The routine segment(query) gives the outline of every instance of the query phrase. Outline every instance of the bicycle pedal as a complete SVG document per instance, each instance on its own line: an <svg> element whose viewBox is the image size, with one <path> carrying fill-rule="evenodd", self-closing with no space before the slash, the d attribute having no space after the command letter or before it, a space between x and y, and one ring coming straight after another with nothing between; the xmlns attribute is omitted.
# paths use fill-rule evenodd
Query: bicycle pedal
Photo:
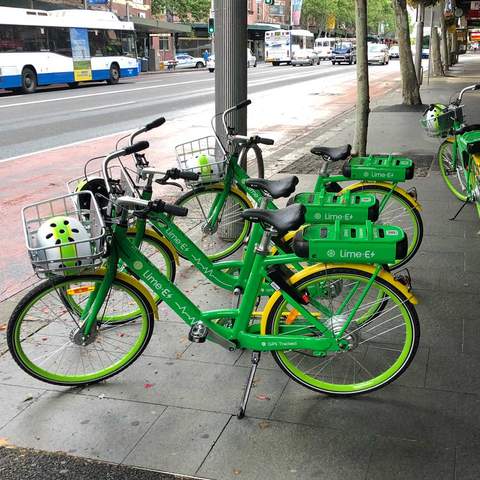
<svg viewBox="0 0 480 480"><path fill-rule="evenodd" d="M418 198L417 188L413 187L407 190L407 194L415 200L419 199Z"/></svg>
<svg viewBox="0 0 480 480"><path fill-rule="evenodd" d="M409 269L404 269L394 275L395 280L407 287L408 291L411 291L412 287L411 276L408 270Z"/></svg>
<svg viewBox="0 0 480 480"><path fill-rule="evenodd" d="M193 342L194 343L203 343L206 341L208 334L208 328L203 324L204 323L200 321L193 323L189 332L188 337L189 341Z"/></svg>

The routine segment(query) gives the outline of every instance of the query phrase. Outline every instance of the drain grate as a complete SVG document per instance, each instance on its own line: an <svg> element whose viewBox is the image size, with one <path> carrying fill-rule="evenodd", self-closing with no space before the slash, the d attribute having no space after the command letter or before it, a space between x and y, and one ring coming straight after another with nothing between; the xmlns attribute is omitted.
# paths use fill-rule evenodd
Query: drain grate
<svg viewBox="0 0 480 480"><path fill-rule="evenodd" d="M309 153L307 153L282 169L279 173L296 174L318 174L322 163L322 161L319 157ZM432 154L421 154L407 153L400 155L409 158L413 160L415 165L415 176L419 177L423 177L427 176L432 164L434 157ZM342 167L344 162L336 162L330 166L329 173L332 175L341 174Z"/></svg>

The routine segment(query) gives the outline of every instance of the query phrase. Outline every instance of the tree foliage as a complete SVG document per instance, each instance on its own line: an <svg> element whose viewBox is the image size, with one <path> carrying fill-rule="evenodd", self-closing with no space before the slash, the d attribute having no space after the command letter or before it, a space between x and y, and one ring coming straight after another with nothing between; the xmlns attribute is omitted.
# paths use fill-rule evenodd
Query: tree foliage
<svg viewBox="0 0 480 480"><path fill-rule="evenodd" d="M165 12L169 15L173 16L177 16L180 20L185 22L190 21L204 21L208 18L210 10L211 2L210 0L152 0L152 11L153 15L158 15Z"/></svg>
<svg viewBox="0 0 480 480"><path fill-rule="evenodd" d="M303 4L302 13L303 23L308 26L315 26L320 30L326 31L328 18L334 16L337 28L341 27L350 28L355 26L355 0L304 0ZM390 0L368 0L368 28L371 33L377 33L379 24L383 23L385 27L385 32L394 30L394 11Z"/></svg>

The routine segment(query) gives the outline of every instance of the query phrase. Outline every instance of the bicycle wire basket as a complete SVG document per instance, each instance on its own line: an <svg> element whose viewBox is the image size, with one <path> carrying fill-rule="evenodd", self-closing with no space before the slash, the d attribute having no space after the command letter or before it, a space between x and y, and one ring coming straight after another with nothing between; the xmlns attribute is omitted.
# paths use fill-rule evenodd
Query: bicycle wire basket
<svg viewBox="0 0 480 480"><path fill-rule="evenodd" d="M40 277L46 277L50 274L65 275L76 273L81 270L95 268L102 264L102 258L106 252L106 231L105 224L95 197L90 191L84 191L54 198L27 206L22 209L22 219L28 253L35 273ZM61 235L52 234L52 228L60 228ZM82 208L86 204L90 208ZM64 222L59 225L55 222Z"/></svg>
<svg viewBox="0 0 480 480"><path fill-rule="evenodd" d="M433 118L421 119L421 124L428 136L435 137L447 137L452 131L456 122L462 123L464 119L463 112L463 105L456 106L450 105L445 112Z"/></svg>
<svg viewBox="0 0 480 480"><path fill-rule="evenodd" d="M175 147L178 165L180 170L194 172L200 175L198 180L194 181L186 181L187 184L192 186L203 183L213 183L222 180L225 174L227 160L226 156L222 156L222 160L217 161L216 155L216 145L217 139L213 136L207 136L178 145Z"/></svg>

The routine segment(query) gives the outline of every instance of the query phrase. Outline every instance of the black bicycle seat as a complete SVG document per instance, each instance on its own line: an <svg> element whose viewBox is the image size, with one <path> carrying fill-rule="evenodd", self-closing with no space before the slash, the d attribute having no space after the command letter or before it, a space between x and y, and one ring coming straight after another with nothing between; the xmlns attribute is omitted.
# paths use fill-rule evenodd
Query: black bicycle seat
<svg viewBox="0 0 480 480"><path fill-rule="evenodd" d="M282 179L276 180L270 180L254 178L247 179L245 183L248 187L266 192L273 198L275 199L283 197L288 198L295 190L296 185L300 182L297 176L290 176Z"/></svg>
<svg viewBox="0 0 480 480"><path fill-rule="evenodd" d="M334 162L344 160L350 157L352 148L350 144L338 147L330 147L316 146L311 149L311 154L322 156L325 160Z"/></svg>
<svg viewBox="0 0 480 480"><path fill-rule="evenodd" d="M242 217L255 223L263 223L272 226L280 235L292 230L296 230L305 223L305 206L301 204L295 204L279 210L255 209L247 209L242 212Z"/></svg>

